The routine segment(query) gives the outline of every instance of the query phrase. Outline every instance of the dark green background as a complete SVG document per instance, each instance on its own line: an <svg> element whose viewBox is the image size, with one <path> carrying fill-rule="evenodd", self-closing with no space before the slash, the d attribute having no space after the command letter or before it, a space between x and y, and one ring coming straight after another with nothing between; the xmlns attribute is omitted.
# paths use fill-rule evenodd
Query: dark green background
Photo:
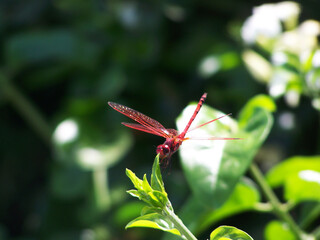
<svg viewBox="0 0 320 240"><path fill-rule="evenodd" d="M123 170L128 167L141 175L150 171L156 147L163 139L124 128L119 122L128 120L108 106L107 101L118 102L138 110L159 121L168 128L175 128L175 119L190 101L197 101L204 92L209 93L206 103L226 113L232 112L235 118L244 104L254 95L266 92L266 87L254 81L245 68L241 59L241 53L244 47L239 34L240 28L245 19L251 15L252 7L266 2L263 1L136 1L32 0L28 1L4 0L0 2L0 39L1 53L0 104L1 110L0 125L0 239L147 239L161 237L161 232L147 229L124 230L125 224L139 214L140 205L126 195L125 190L132 188ZM58 124L66 118L76 119L81 125L81 142L99 146L111 144L121 132L126 131L133 135L133 145L129 152L115 165L108 169L108 181L112 204L101 212L95 209L92 199L92 175L90 171L81 169L73 164L60 163L54 147L48 143L50 135ZM310 106L310 100L302 98L300 105L294 109L289 108L280 98L277 102L278 110L275 116L275 124L259 159L281 159L294 155L314 155L319 153L319 129L317 112ZM177 154L172 157L173 162L165 174L164 181L170 198L177 211L190 191L183 176ZM264 220L270 216L249 213L226 220L222 223L236 226L248 232L257 239L261 238ZM223 56L230 54L220 71L209 77L200 76L198 69L200 62L208 55ZM303 1L301 19L320 19L318 1ZM277 114L285 111L293 112L296 122L295 129L282 130L277 123ZM66 196L57 196L52 186L59 173L64 176L60 186ZM32 119L33 113L28 104L33 105L45 121L45 127ZM261 166L267 168L273 163L262 162ZM178 16L171 13L178 9Z"/></svg>

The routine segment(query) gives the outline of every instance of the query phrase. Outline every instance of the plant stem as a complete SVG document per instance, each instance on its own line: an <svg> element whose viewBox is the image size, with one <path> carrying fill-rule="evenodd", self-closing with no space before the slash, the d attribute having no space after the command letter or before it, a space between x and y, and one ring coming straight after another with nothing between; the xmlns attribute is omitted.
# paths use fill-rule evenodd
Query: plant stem
<svg viewBox="0 0 320 240"><path fill-rule="evenodd" d="M100 169L95 169L92 174L93 174L93 178L95 195L95 199L97 206L100 210L105 210L109 208L110 206L110 197L109 190L107 181L108 179L107 174L107 170L103 168L98 168Z"/></svg>
<svg viewBox="0 0 320 240"><path fill-rule="evenodd" d="M320 226L316 228L313 232L313 234L317 240L319 240L320 238Z"/></svg>
<svg viewBox="0 0 320 240"><path fill-rule="evenodd" d="M254 210L261 212L271 212L273 209L272 205L269 203L264 203L258 202L260 203L257 203L253 206Z"/></svg>
<svg viewBox="0 0 320 240"><path fill-rule="evenodd" d="M166 206L164 209L164 213L165 212L167 216L174 225L176 229L180 232L183 237L188 240L197 240L197 239L183 223L180 218L176 215L175 214L173 210Z"/></svg>
<svg viewBox="0 0 320 240"><path fill-rule="evenodd" d="M16 88L4 74L0 72L0 83L3 91L7 99L13 106L22 116L25 120L44 141L51 147L51 136L52 132L51 129L40 113L32 103Z"/></svg>
<svg viewBox="0 0 320 240"><path fill-rule="evenodd" d="M305 239L305 235L303 232L294 221L290 215L288 214L286 210L284 210L280 202L266 181L263 175L259 169L256 164L252 163L250 167L250 171L257 182L260 186L265 195L273 207L273 210L278 217L282 220L287 223L292 231L298 238L299 239Z"/></svg>
<svg viewBox="0 0 320 240"><path fill-rule="evenodd" d="M306 216L301 222L300 226L304 229L308 227L313 221L317 219L320 214L320 203L318 203L312 210L312 211L308 212L310 213L306 215Z"/></svg>

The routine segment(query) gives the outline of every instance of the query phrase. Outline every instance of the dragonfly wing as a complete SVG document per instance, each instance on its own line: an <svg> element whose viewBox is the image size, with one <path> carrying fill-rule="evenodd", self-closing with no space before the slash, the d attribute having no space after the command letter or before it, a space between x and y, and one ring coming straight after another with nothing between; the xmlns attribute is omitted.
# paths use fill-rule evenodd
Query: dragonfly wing
<svg viewBox="0 0 320 240"><path fill-rule="evenodd" d="M142 131L152 134L157 135L163 137L163 136L162 132L161 134L157 132L156 132L153 130L151 130L143 125L134 123L128 123L122 122L122 124L130 128L131 128Z"/></svg>
<svg viewBox="0 0 320 240"><path fill-rule="evenodd" d="M166 129L166 130L169 134L171 137L176 136L180 135L179 134L177 130L175 129Z"/></svg>
<svg viewBox="0 0 320 240"><path fill-rule="evenodd" d="M135 110L120 104L112 102L108 102L108 103L112 108L139 123L145 127L145 128L150 130L147 132L150 133L161 136L165 138L171 137L170 136L164 126L157 121Z"/></svg>

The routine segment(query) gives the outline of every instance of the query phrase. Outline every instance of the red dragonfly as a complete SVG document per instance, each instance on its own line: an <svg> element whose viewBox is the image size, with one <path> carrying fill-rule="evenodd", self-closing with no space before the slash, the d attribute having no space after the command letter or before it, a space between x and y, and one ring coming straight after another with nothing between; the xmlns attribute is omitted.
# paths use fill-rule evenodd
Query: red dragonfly
<svg viewBox="0 0 320 240"><path fill-rule="evenodd" d="M191 125L201 108L207 96L207 93L204 93L201 98L194 112L186 126L183 132L179 133L176 129L167 129L157 121L135 110L120 104L112 102L107 102L112 108L139 123L128 123L122 122L122 124L128 127L166 138L166 141L162 144L157 146L156 151L160 158L162 164L167 165L172 154L176 152L184 140L195 139L193 138L184 137L187 133L195 129L199 128L208 124L231 114L224 115L217 118L209 121L193 128L189 129ZM238 140L243 138L234 138L212 137L206 138L201 138L201 140Z"/></svg>

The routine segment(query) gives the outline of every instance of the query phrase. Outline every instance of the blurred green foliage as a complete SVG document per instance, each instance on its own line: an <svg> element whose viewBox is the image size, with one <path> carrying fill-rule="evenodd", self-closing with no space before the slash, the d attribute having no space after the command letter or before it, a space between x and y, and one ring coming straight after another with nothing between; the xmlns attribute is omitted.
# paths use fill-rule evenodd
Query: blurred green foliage
<svg viewBox="0 0 320 240"><path fill-rule="evenodd" d="M238 126L243 132L255 130L262 123L258 121L249 128L246 122L259 120L265 109L274 113L274 124L264 146L258 138L243 164L248 164L254 157L264 171L271 169L267 176L271 186L284 188L284 200L295 200L297 206L291 210L300 217L298 221L305 230L313 230L319 220L318 194L310 190L301 195L295 188L318 189L319 159L311 156L319 155L319 71L318 67L319 45L316 38L306 44L298 42L299 46L308 46L310 51L306 55L288 48L280 52L274 47L279 45L288 31L296 36L302 22L311 19L319 20L318 2L305 1L301 7L302 15L298 19L299 10L290 21L282 21L278 35L247 45L242 42L241 27L258 2L246 1L166 1L162 2L58 0L48 1L33 0L27 1L5 0L0 2L0 44L2 49L0 75L1 138L0 151L0 239L151 239L161 239L161 233L148 229L136 229L124 230L125 225L141 211L143 205L131 201L125 191L131 187L124 170L127 166L138 174L149 171L156 147L162 139L125 128L120 123L125 118L107 106L107 101L115 101L138 110L174 129L176 118L189 101L198 99L203 92L208 92L207 104L222 112L240 113ZM229 224L248 232L255 239L272 238L277 230L286 236L291 236L280 221L269 221L272 217L244 211L252 208L252 204L260 199L255 186L247 177L241 177L248 166L242 165L231 181L234 188L227 188L219 200L222 207L215 211L211 209L194 227L200 235L209 236L205 231L217 224ZM171 202L182 218L191 219L190 213L199 207L179 164L177 153L163 176ZM262 81L270 87L274 86L283 91L278 95L270 95L276 99L275 106L265 94L272 93L253 79ZM263 109L252 111L245 108L239 111L247 102L253 106L260 105ZM288 107L280 97L283 94L292 108ZM276 56L285 57L286 61L278 63ZM286 166L289 162L293 170L288 175ZM281 181L274 176L275 171L282 175ZM275 164L283 159L287 160L272 169ZM310 161L315 162L316 167L307 165ZM300 169L299 160L306 167ZM276 191L281 198L283 193ZM241 165L240 159L234 161Z"/></svg>

